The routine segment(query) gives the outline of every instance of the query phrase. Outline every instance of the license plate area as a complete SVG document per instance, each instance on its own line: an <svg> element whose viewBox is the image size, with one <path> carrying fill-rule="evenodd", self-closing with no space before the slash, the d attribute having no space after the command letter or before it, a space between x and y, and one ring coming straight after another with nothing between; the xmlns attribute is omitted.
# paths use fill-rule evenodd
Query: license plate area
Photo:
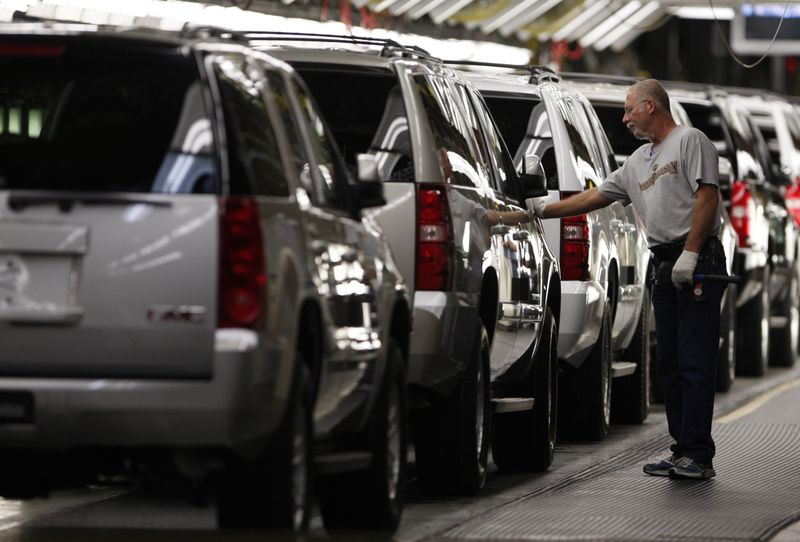
<svg viewBox="0 0 800 542"><path fill-rule="evenodd" d="M76 265L77 258L73 255L52 255L0 253L0 309L12 310L17 309L38 312L44 312L75 305L77 288Z"/></svg>
<svg viewBox="0 0 800 542"><path fill-rule="evenodd" d="M11 392L0 392L0 424L32 424L34 421L34 398L32 392L22 392L15 391Z"/></svg>

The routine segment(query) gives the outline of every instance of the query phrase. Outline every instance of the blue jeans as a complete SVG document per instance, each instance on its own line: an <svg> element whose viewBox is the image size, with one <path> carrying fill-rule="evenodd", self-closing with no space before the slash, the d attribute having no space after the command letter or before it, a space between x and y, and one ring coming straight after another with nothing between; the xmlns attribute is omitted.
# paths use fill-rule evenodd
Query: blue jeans
<svg viewBox="0 0 800 542"><path fill-rule="evenodd" d="M703 300L696 300L691 286L684 286L678 291L670 281L656 279L651 290L656 322L658 377L663 392L669 431L675 442L671 447L673 453L691 458L702 463L710 463L715 453L715 444L711 436L720 329L720 303L726 284L708 281L703 284ZM716 238L709 238L701 251L695 273L726 274L725 257L720 241ZM675 262L656 253L653 259L657 270L663 262Z"/></svg>

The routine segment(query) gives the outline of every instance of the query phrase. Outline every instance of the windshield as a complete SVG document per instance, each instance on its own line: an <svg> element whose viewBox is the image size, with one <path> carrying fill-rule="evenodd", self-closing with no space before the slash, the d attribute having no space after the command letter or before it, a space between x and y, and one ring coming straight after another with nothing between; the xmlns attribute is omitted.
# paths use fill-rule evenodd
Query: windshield
<svg viewBox="0 0 800 542"><path fill-rule="evenodd" d="M4 56L0 62L0 189L138 192L209 192L215 190L216 179L211 124L205 113L197 68L194 62L171 51L101 47L90 45L69 44L52 47L47 55Z"/></svg>

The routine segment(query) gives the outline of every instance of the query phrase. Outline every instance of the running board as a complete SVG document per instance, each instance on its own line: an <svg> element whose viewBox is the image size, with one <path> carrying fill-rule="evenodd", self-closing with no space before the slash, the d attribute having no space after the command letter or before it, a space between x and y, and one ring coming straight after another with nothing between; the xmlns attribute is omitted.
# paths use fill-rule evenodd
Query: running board
<svg viewBox="0 0 800 542"><path fill-rule="evenodd" d="M637 364L633 362L618 361L612 363L612 378L616 378L631 375L635 373L637 366Z"/></svg>
<svg viewBox="0 0 800 542"><path fill-rule="evenodd" d="M372 458L372 454L368 452L341 452L335 453L321 454L314 459L314 465L317 473L323 475L339 474L340 473L366 469L370 465Z"/></svg>
<svg viewBox="0 0 800 542"><path fill-rule="evenodd" d="M782 329L786 328L789 322L789 318L785 316L769 316L769 327L772 328Z"/></svg>
<svg viewBox="0 0 800 542"><path fill-rule="evenodd" d="M534 398L528 398L523 397L519 398L495 398L491 400L494 413L506 413L526 411L533 409L534 402Z"/></svg>

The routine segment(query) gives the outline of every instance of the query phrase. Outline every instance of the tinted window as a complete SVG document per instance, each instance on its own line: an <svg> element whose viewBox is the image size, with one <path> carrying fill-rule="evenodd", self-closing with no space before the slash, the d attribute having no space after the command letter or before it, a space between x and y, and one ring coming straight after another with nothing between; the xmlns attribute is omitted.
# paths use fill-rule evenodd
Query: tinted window
<svg viewBox="0 0 800 542"><path fill-rule="evenodd" d="M121 50L111 46L101 48L66 44L62 51L56 48L53 56L23 57L3 56L0 64L0 189L155 192L215 192L217 179L213 135L195 62L172 53Z"/></svg>
<svg viewBox="0 0 800 542"><path fill-rule="evenodd" d="M477 116L482 126L482 137L486 144L492 169L498 186L494 187L507 195L514 195L513 179L516 175L512 161L495 125L483 102L479 96L470 93L471 98L470 103L474 108Z"/></svg>
<svg viewBox="0 0 800 542"><path fill-rule="evenodd" d="M319 203L347 209L350 201L347 195L347 176L342 166L337 149L324 121L317 110L315 104L301 84L293 78L292 86L299 101L301 120L305 125L309 135L312 156L317 166L312 171L313 178L316 182L316 196Z"/></svg>
<svg viewBox="0 0 800 542"><path fill-rule="evenodd" d="M622 155L629 156L645 142L634 137L632 133L622 121L624 113L623 104L609 104L593 103L594 108L613 149L617 153Z"/></svg>
<svg viewBox="0 0 800 542"><path fill-rule="evenodd" d="M384 180L414 182L412 152L408 121L402 94L395 75L387 71L333 69L299 65L298 70L314 96L334 135L348 165L354 170L356 163L356 155L360 153L373 153L377 157L381 176Z"/></svg>
<svg viewBox="0 0 800 542"><path fill-rule="evenodd" d="M525 155L537 155L541 159L541 163L546 175L548 189L558 189L558 174L553 140L549 120L543 103L528 96L486 96L485 100L490 110L501 135L514 154L513 162L516 171L522 171L523 162Z"/></svg>
<svg viewBox="0 0 800 542"><path fill-rule="evenodd" d="M310 167L303 142L302 136L292 111L292 107L288 95L287 85L283 78L276 75L268 78L268 87L273 99L277 113L281 119L288 142L287 155L294 175L298 175L304 184L303 188L310 192L313 190L309 177Z"/></svg>
<svg viewBox="0 0 800 542"><path fill-rule="evenodd" d="M600 170L604 177L618 168L617 164L612 146L606 134L606 131L600 121L595 109L588 103L582 103L587 118L591 125L598 149L600 153L604 168Z"/></svg>
<svg viewBox="0 0 800 542"><path fill-rule="evenodd" d="M448 81L443 78L418 75L414 77L415 85L426 115L433 139L446 175L450 183L481 188L481 182L478 172L478 161L473 149L474 142L469 142L473 137L464 120L464 114L458 104L458 96Z"/></svg>
<svg viewBox="0 0 800 542"><path fill-rule="evenodd" d="M242 56L227 56L216 59L215 70L219 84L224 112L230 172L230 193L235 194L256 194L274 196L288 195L288 187L273 122L268 112L264 96L266 81L256 65Z"/></svg>
<svg viewBox="0 0 800 542"><path fill-rule="evenodd" d="M590 135L587 131L588 127L579 115L580 111L576 110L574 102L568 98L562 98L557 101L557 105L562 117L567 134L571 144L571 149L578 171L578 178L584 188L591 188L592 184L597 182L599 177L597 172L596 161L591 148Z"/></svg>

